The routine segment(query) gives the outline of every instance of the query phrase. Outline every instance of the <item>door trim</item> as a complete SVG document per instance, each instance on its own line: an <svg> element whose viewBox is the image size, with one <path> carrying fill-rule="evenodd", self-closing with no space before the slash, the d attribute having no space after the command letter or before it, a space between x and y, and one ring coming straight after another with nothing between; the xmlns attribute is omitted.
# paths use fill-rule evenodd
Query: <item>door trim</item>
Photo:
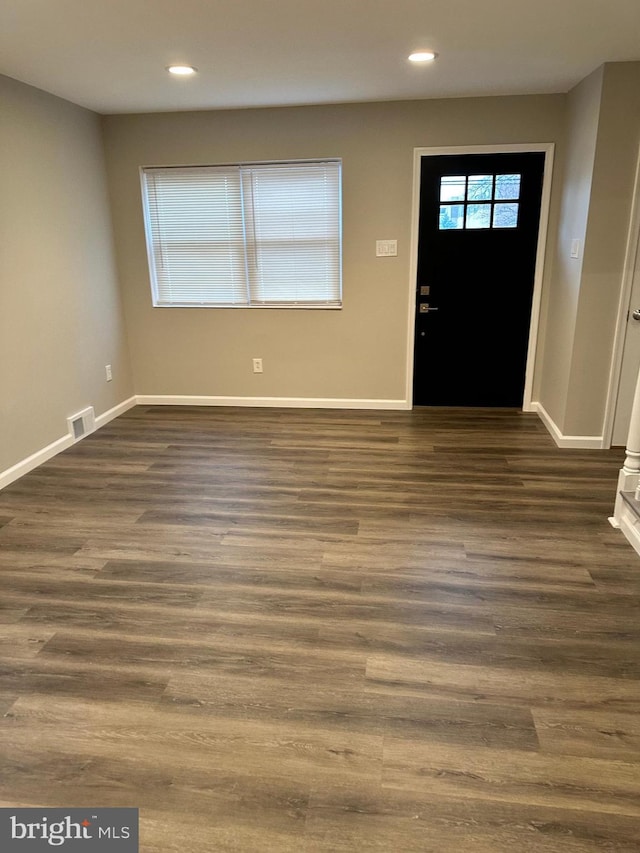
<svg viewBox="0 0 640 853"><path fill-rule="evenodd" d="M624 349L627 327L627 314L630 309L630 301L640 247L640 148L637 157L634 185L625 253L620 294L613 345L613 351L605 409L603 432L603 448L609 449L611 446L622 372Z"/></svg>
<svg viewBox="0 0 640 853"><path fill-rule="evenodd" d="M536 255L534 283L523 402L523 411L534 411L532 404L533 381L540 315L540 311L551 194L551 185L555 147L555 143L516 144L463 146L414 148L412 214L411 223L409 299L407 344L406 387L405 393L409 408L413 408L413 388L415 329L417 270L420 202L421 158L427 156L541 152L545 154L538 240Z"/></svg>

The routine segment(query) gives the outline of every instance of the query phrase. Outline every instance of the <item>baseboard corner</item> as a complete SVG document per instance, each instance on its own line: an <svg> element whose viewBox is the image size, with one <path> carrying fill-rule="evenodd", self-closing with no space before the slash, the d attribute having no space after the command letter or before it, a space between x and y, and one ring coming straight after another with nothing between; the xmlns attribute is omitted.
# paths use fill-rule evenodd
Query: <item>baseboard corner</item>
<svg viewBox="0 0 640 853"><path fill-rule="evenodd" d="M605 445L604 439L602 435L595 436L583 435L564 435L541 403L535 401L531 403L531 411L536 412L558 447L562 448L583 449L604 449Z"/></svg>

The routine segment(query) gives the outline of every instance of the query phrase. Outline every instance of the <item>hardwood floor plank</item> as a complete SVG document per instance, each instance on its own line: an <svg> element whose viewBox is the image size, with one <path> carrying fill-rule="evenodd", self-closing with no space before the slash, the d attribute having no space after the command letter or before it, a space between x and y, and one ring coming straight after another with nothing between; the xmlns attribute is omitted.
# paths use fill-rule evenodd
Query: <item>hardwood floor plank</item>
<svg viewBox="0 0 640 853"><path fill-rule="evenodd" d="M3 691L20 696L24 695L41 694L49 696L71 696L90 699L111 699L159 701L166 687L169 675L159 666L118 667L94 662L70 661L60 658L38 656L25 661L18 658L11 662L3 662L0 672Z"/></svg>
<svg viewBox="0 0 640 853"><path fill-rule="evenodd" d="M44 702L36 697L26 697L15 702L11 708L1 745L6 755L11 756L22 751L63 751L61 744L73 745L72 751L107 761L125 744L128 759L151 774L158 773L172 781L193 782L201 775L209 780L210 787L219 785L214 775L238 776L247 780L270 777L296 781L307 786L329 779L336 773L346 778L380 780L382 765L382 736L324 729L293 722L200 716L196 728L194 716L180 718L158 706L150 707L140 702L121 703L76 701L71 704L67 699Z"/></svg>
<svg viewBox="0 0 640 853"><path fill-rule="evenodd" d="M542 750L555 755L574 755L591 756L629 762L640 762L640 719L637 715L593 712L575 712L569 713L559 710L544 708L537 708L532 711Z"/></svg>
<svg viewBox="0 0 640 853"><path fill-rule="evenodd" d="M618 593L627 596L632 593L635 596L640 596L640 573L635 566L631 565L628 567L619 564L616 566L591 568L589 572L597 588L603 592Z"/></svg>
<svg viewBox="0 0 640 853"><path fill-rule="evenodd" d="M39 625L28 625L21 622L9 624L0 624L0 660L9 657L13 659L29 659L35 657L49 640L54 636L56 629Z"/></svg>
<svg viewBox="0 0 640 853"><path fill-rule="evenodd" d="M495 627L498 634L508 637L562 639L576 638L596 641L600 640L629 643L634 650L640 640L640 626L632 612L623 607L625 613L619 613L613 607L607 612L601 612L597 609L588 613L580 610L569 612L538 607L533 609L521 605L503 608L502 613L495 613Z"/></svg>
<svg viewBox="0 0 640 853"><path fill-rule="evenodd" d="M497 704L522 705L532 708L548 706L571 709L606 710L634 713L640 712L640 680L568 673L561 671L550 671L542 667L535 669L502 668L482 665L451 664L433 660L425 661L388 655L371 655L367 660L367 689L397 694L423 695Z"/></svg>
<svg viewBox="0 0 640 853"><path fill-rule="evenodd" d="M611 813L640 818L640 800L637 781L637 764L589 757L565 755L560 763L556 757L530 751L502 750L435 744L418 744L412 739L385 738L383 754L383 786L414 791L430 791L460 798L466 797L538 805L558 806L582 810L595 809L602 813Z"/></svg>
<svg viewBox="0 0 640 853"><path fill-rule="evenodd" d="M195 584L220 588L224 587L287 589L306 591L312 594L316 591L339 592L361 592L362 576L355 573L320 568L313 571L304 571L301 565L319 561L314 554L287 555L289 560L274 558L275 567L265 566L258 555L242 554L240 559L228 559L228 549L220 549L220 558L205 565L149 561L107 561L95 577L101 578L160 583L174 583Z"/></svg>
<svg viewBox="0 0 640 853"><path fill-rule="evenodd" d="M520 853L628 853L636 853L640 846L640 831L636 817L564 808L554 805L520 804L491 800L449 797L429 792L418 793L411 791L345 786L337 785L327 789L313 789L310 796L306 829L306 836L318 840L324 850L347 851L362 850L386 853L399 850L415 853L436 853L467 850L476 853L495 853L499 851L516 851Z"/></svg>
<svg viewBox="0 0 640 853"><path fill-rule="evenodd" d="M248 637L241 643L236 635L230 637L214 634L204 640L181 640L149 637L142 640L122 635L100 634L79 630L73 633L58 632L39 649L39 659L47 658L82 661L87 660L106 666L110 660L116 667L131 668L138 666L151 667L171 674L187 667L195 667L203 676L209 673L270 676L300 681L330 677L335 685L363 683L365 659L361 653L346 651L326 653L321 650L307 648L302 660L295 643L270 641L267 645L262 637L254 641Z"/></svg>
<svg viewBox="0 0 640 853"><path fill-rule="evenodd" d="M226 533L232 525L237 529L268 527L270 531L274 530L283 530L299 532L306 534L314 532L344 534L356 534L358 530L358 521L347 518L353 512L345 511L346 519L336 515L332 517L323 517L310 511L302 511L297 507L285 507L279 513L267 508L261 511L243 507L242 511L194 512L182 512L178 513L154 510L144 513L139 520L140 524L194 526Z"/></svg>
<svg viewBox="0 0 640 853"><path fill-rule="evenodd" d="M380 662L374 655L402 656L398 663L398 672L403 671L409 677L413 677L431 664L457 664L514 671L519 674L544 672L548 674L559 673L635 680L640 683L640 662L630 644L597 641L553 639L523 640L479 633L422 631L418 632L394 627L375 625L353 631L343 628L332 639L333 643L341 642L365 649L370 653L368 661L372 673L376 671L376 665L388 668L393 667L393 658ZM327 635L321 631L320 641Z"/></svg>
<svg viewBox="0 0 640 853"><path fill-rule="evenodd" d="M111 580L94 581L91 577L78 577L76 572L71 572L62 569L55 571L43 571L32 574L22 571L3 571L3 578L10 583L11 587L7 595L12 596L16 594L23 600L25 595L27 600L35 601L39 596L47 601L50 597L65 600L72 600L77 597L85 599L118 601L122 600L155 603L163 603L167 605L195 605L203 597L203 590L195 586L184 584L150 584Z"/></svg>
<svg viewBox="0 0 640 853"><path fill-rule="evenodd" d="M236 846L254 843L262 834L266 842L285 846L272 849L299 850L302 843L308 795L303 792L299 783L272 776L250 776L199 767L176 769L156 766L151 754L146 764L137 754L116 759L101 754L102 750L82 745L71 755L58 750L46 740L39 745L45 754L27 746L7 748L2 760L7 774L0 783L0 796L36 807L65 807L72 800L76 807L95 807L96 801L103 807L129 806L140 809L141 850L194 850L225 849L215 846L221 838L231 845L227 849L259 849ZM191 826L184 826L183 835L177 833L185 814L190 815ZM167 815L175 815L171 822L172 828L168 829Z"/></svg>
<svg viewBox="0 0 640 853"><path fill-rule="evenodd" d="M320 683L316 688L274 678L272 674L237 677L204 675L196 677L189 673L178 673L171 678L162 702L177 713L190 713L199 719L201 715L233 719L278 721L317 726L329 732L335 729L369 734L414 737L421 740L456 744L491 745L497 748L538 749L537 737L530 712L524 709L470 703L368 693L356 689L357 685L331 685Z"/></svg>

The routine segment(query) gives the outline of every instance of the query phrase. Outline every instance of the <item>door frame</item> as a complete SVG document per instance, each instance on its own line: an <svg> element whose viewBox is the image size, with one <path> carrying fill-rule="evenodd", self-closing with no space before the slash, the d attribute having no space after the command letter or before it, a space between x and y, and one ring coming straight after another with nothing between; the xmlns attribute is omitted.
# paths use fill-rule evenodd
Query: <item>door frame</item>
<svg viewBox="0 0 640 853"><path fill-rule="evenodd" d="M412 215L411 226L409 296L406 379L405 393L409 408L413 408L413 388L416 302L420 201L421 177L421 162L423 157L430 156L477 154L497 154L539 152L545 153L539 229L535 265L535 272L523 402L523 411L535 411L532 402L533 381L538 335L543 278L551 196L551 188L555 143L518 143L514 144L414 148Z"/></svg>
<svg viewBox="0 0 640 853"><path fill-rule="evenodd" d="M640 252L640 147L637 156L632 200L626 244L621 287L615 330L603 427L602 448L611 449L616 411L619 397L629 310L633 284Z"/></svg>

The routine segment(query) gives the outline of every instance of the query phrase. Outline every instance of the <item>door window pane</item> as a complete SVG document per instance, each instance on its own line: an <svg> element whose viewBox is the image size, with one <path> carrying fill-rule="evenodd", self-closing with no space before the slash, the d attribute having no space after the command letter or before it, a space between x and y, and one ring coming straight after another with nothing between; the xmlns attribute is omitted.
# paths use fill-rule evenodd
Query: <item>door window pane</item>
<svg viewBox="0 0 640 853"><path fill-rule="evenodd" d="M493 192L493 175L470 175L468 179L468 188L467 201L491 200Z"/></svg>
<svg viewBox="0 0 640 853"><path fill-rule="evenodd" d="M466 229L483 229L491 227L491 209L492 205L489 203L487 204L469 204L467 208Z"/></svg>
<svg viewBox="0 0 640 853"><path fill-rule="evenodd" d="M520 188L521 174L500 174L496 176L495 199L518 199L520 195Z"/></svg>
<svg viewBox="0 0 640 853"><path fill-rule="evenodd" d="M441 178L440 193L440 201L444 202L455 201L464 201L466 188L466 176L445 176Z"/></svg>
<svg viewBox="0 0 640 853"><path fill-rule="evenodd" d="M464 228L464 205L440 205L439 226L439 230L455 230Z"/></svg>
<svg viewBox="0 0 640 853"><path fill-rule="evenodd" d="M518 228L519 205L517 201L520 197L521 185L521 173L508 173L492 175L461 175L441 176L440 181L440 199L439 226L440 230L451 230L504 228Z"/></svg>
<svg viewBox="0 0 640 853"><path fill-rule="evenodd" d="M518 223L518 212L519 204L517 203L496 203L494 207L493 224L493 228L516 228Z"/></svg>

